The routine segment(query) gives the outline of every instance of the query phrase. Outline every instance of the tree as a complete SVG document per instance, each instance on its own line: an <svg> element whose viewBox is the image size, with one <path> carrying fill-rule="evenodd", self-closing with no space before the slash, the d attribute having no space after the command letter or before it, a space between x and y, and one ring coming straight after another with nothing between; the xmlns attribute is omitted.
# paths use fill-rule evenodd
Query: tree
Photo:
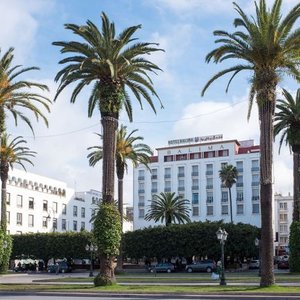
<svg viewBox="0 0 300 300"><path fill-rule="evenodd" d="M34 165L30 159L30 158L35 156L36 152L29 150L29 148L25 146L26 142L23 137L19 136L10 140L10 135L4 133L1 138L0 159L0 174L2 186L1 193L1 228L5 234L7 226L6 205L6 189L9 171L15 164L19 165L26 171L25 165L24 164L25 162Z"/></svg>
<svg viewBox="0 0 300 300"><path fill-rule="evenodd" d="M47 119L39 107L40 106L50 112L49 104L52 102L46 97L36 92L31 92L31 89L37 89L43 91L48 91L48 87L46 85L34 82L23 80L16 80L20 75L22 76L26 73L33 70L39 70L39 68L35 67L22 68L20 65L12 66L14 56L13 53L14 49L10 48L0 59L0 138L6 129L6 116L9 111L12 115L16 125L19 118L26 123L30 128L33 133L33 128L31 123L31 119L24 114L24 109L33 113L36 119L37 120L42 119L48 127L48 123Z"/></svg>
<svg viewBox="0 0 300 300"><path fill-rule="evenodd" d="M224 165L220 171L219 169L219 176L221 180L222 184L223 184L227 187L229 192L230 208L230 215L231 223L233 223L232 204L232 198L231 189L234 183L236 183L236 179L238 175L237 168L232 165Z"/></svg>
<svg viewBox="0 0 300 300"><path fill-rule="evenodd" d="M116 164L116 170L118 181L118 209L120 214L121 220L121 228L123 223L123 180L125 171L127 171L128 167L127 161L130 161L135 168L138 164L142 164L147 167L150 162L150 158L153 154L152 150L148 145L141 143L134 144L135 142L142 141L144 137L138 136L136 137L132 135L139 130L135 129L127 135L127 127L122 125L121 126L117 133L116 154L115 158ZM102 146L95 146L87 148L95 151L90 152L88 156L90 165L94 166L102 159L103 155L103 150ZM122 268L122 252L120 248L120 258L119 267ZM102 135L98 134L101 139Z"/></svg>
<svg viewBox="0 0 300 300"><path fill-rule="evenodd" d="M234 26L242 29L231 34L223 30L215 31L214 35L218 37L216 41L220 45L206 56L207 63L213 60L216 64L227 60L236 59L242 62L221 71L215 75L207 82L202 91L202 96L208 87L217 79L227 74L232 73L226 88L226 92L234 77L242 71L248 71L252 74L249 101L249 117L255 96L258 107L260 130L260 183L261 217L262 234L261 245L261 255L262 261L260 286L269 286L275 283L273 268L273 241L272 218L272 200L273 196L272 189L273 135L273 120L276 97L276 88L283 74L292 75L298 82L300 78L299 66L300 60L300 32L298 28L292 30L300 14L300 4L298 4L283 18L281 12L282 0L275 0L271 10L267 8L265 0L260 0L257 4L255 1L256 15L249 18L241 8L234 2L234 7L239 16L234 21Z"/></svg>
<svg viewBox="0 0 300 300"><path fill-rule="evenodd" d="M148 212L145 216L145 220L149 221L153 220L156 222L160 221L163 222L165 221L165 225L168 226L175 222L179 223L190 222L189 213L190 209L188 207L189 201L185 199L181 196L175 196L175 193L167 192L163 193L163 192L159 195L155 195L152 200Z"/></svg>
<svg viewBox="0 0 300 300"><path fill-rule="evenodd" d="M274 130L274 136L279 135L281 132L282 134L280 138L279 153L283 142L285 141L286 145L288 144L293 153L293 158L294 200L293 221L300 221L300 89L298 89L295 99L293 97L287 90L283 89L283 94L286 99L281 99L277 100L277 111L275 114L274 123L275 121Z"/></svg>
<svg viewBox="0 0 300 300"><path fill-rule="evenodd" d="M139 42L133 36L137 30L141 28L140 25L128 27L117 36L114 23L110 22L106 14L102 13L102 28L100 32L94 23L88 20L85 25L66 24L65 28L77 35L83 42L74 41L66 42L62 41L54 42L55 46L61 47L61 53L71 54L66 58L62 59L59 63L65 65L56 75L55 80L60 82L55 98L56 99L65 88L73 83L77 83L71 95L71 103L75 102L82 89L93 82L93 87L88 102L88 117L92 116L96 106L100 110L103 132L103 153L102 176L102 193L103 201L112 204L114 200L114 186L116 135L120 110L124 107L131 121L132 119L132 109L130 95L136 98L140 105L144 99L155 112L152 96L159 98L154 88L150 73L154 73L161 69L156 65L144 57L160 50L155 43ZM108 274L103 268L99 273ZM105 261L106 257L102 252L101 258Z"/></svg>

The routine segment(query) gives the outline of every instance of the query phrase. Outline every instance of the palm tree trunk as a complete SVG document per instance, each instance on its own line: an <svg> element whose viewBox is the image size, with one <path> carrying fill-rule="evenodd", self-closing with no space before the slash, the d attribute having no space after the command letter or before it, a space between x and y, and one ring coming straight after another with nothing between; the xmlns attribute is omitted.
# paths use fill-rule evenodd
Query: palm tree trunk
<svg viewBox="0 0 300 300"><path fill-rule="evenodd" d="M257 98L259 112L260 130L260 190L261 212L261 277L260 286L262 287L269 286L275 283L273 268L273 256L274 252L273 241L272 211L273 199L272 182L273 176L272 172L273 162L273 118L275 106L276 92L276 74L272 74L272 72L266 72L261 77L262 81L260 82L260 89L258 89Z"/></svg>
<svg viewBox="0 0 300 300"><path fill-rule="evenodd" d="M293 152L293 167L294 191L294 204L293 217L293 221L300 221L300 153L300 149L297 151Z"/></svg>
<svg viewBox="0 0 300 300"><path fill-rule="evenodd" d="M5 164L1 163L1 171L0 169L1 177L1 228L4 233L6 233L7 229L7 205L7 198L6 200L7 192L7 188L6 190L8 175L8 166Z"/></svg>
<svg viewBox="0 0 300 300"><path fill-rule="evenodd" d="M118 125L118 121L116 118L109 116L102 116L101 120L103 129L103 159L102 164L103 162L102 171L102 192L103 202L114 203L114 185L115 163L116 141L116 132Z"/></svg>
<svg viewBox="0 0 300 300"><path fill-rule="evenodd" d="M118 209L120 214L121 226L121 232L123 233L123 178L118 178ZM118 270L122 270L123 268L123 259L122 250L123 252L122 245L122 240L119 247L119 255L117 259L117 268ZM121 235L123 236L123 234Z"/></svg>
<svg viewBox="0 0 300 300"><path fill-rule="evenodd" d="M232 199L231 188L229 188L229 193L230 207L230 213L231 223L233 223L233 219L232 206Z"/></svg>

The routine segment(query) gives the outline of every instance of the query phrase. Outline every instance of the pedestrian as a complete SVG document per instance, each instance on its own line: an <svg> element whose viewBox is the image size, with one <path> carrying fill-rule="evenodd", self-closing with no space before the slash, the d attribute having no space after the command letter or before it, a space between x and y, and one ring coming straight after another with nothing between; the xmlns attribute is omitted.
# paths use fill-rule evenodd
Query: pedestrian
<svg viewBox="0 0 300 300"><path fill-rule="evenodd" d="M57 261L56 265L56 269L55 267L56 273L57 276L59 273L59 264Z"/></svg>

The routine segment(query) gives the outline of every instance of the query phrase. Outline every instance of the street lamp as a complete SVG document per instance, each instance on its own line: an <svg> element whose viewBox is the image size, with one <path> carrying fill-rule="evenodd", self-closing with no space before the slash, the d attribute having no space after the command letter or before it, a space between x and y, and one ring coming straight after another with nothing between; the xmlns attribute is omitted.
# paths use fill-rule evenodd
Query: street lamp
<svg viewBox="0 0 300 300"><path fill-rule="evenodd" d="M228 233L223 229L219 228L217 232L216 231L217 238L220 242L221 248L221 264L222 264L221 268L220 285L226 285L224 269L224 246L227 239Z"/></svg>
<svg viewBox="0 0 300 300"><path fill-rule="evenodd" d="M93 277L94 276L93 271L93 253L98 251L98 246L91 243L89 246L88 243L85 247L85 250L91 253L90 262L90 270L89 277Z"/></svg>
<svg viewBox="0 0 300 300"><path fill-rule="evenodd" d="M261 276L261 269L260 254L260 240L257 238L256 237L254 242L256 247L258 247L258 253L259 267L259 274L257 275Z"/></svg>

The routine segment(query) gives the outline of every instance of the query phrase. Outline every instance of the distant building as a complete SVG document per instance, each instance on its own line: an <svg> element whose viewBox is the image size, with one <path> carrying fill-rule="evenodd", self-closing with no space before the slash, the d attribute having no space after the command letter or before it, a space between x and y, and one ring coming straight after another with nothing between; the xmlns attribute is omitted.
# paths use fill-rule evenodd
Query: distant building
<svg viewBox="0 0 300 300"><path fill-rule="evenodd" d="M192 221L203 221L207 220L214 221L223 220L230 223L229 193L227 188L222 185L219 176L219 171L223 165L230 164L236 166L238 171L237 183L232 186L233 223L243 222L260 227L261 223L260 216L260 200L259 196L260 174L259 164L260 150L259 146L254 144L253 140L242 141L232 140L222 140L222 135L209 136L174 140L170 141L168 146L157 149L157 156L153 156L149 165L151 172L144 166L140 165L134 169L133 178L134 230L148 226L161 225L158 223L145 221L144 218L153 197L162 192L174 192L190 201L190 217Z"/></svg>
<svg viewBox="0 0 300 300"><path fill-rule="evenodd" d="M274 210L275 214L274 215L276 238L276 246L277 254L280 255L284 252L284 255L289 244L289 240L290 226L292 222L293 216L293 198L290 194L286 196L282 196L281 194L275 194L275 205Z"/></svg>

